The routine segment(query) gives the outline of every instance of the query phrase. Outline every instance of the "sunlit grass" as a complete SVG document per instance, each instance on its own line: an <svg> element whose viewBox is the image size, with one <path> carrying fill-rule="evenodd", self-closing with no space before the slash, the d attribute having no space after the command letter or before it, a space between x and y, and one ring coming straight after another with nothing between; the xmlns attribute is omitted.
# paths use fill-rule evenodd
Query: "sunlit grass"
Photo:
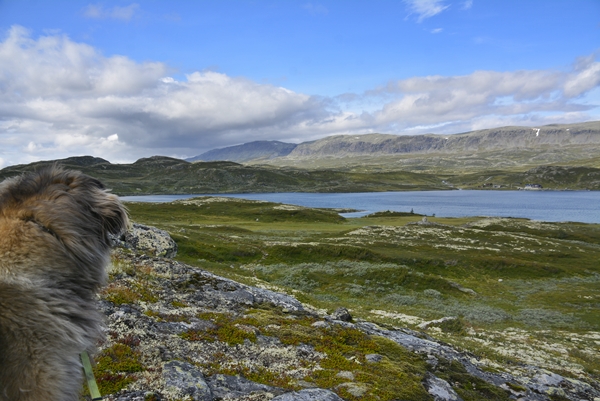
<svg viewBox="0 0 600 401"><path fill-rule="evenodd" d="M388 324L415 328L418 322L449 316L459 317L466 330L432 329L446 340L499 358L492 340L489 344L467 339L466 332L495 333L511 328L533 332L548 330L555 332L583 333L600 330L600 225L576 223L540 223L524 219L456 218L428 218L427 224L421 222L422 216L414 215L344 219L332 211L303 208L299 210L283 208L274 203L228 200L219 202L192 204L128 204L133 220L157 226L170 232L179 245L178 260L242 282L288 291L302 301L331 311L340 306L348 307L355 316ZM577 360L593 371L598 364L584 362L590 355L579 353L572 347L572 361ZM559 334L554 343L568 341ZM402 320L402 314L416 318Z"/></svg>

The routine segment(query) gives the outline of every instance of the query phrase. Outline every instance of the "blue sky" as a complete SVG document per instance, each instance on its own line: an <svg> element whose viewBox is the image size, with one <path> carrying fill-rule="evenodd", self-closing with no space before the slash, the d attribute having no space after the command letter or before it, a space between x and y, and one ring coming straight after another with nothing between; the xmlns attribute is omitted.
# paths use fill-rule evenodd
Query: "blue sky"
<svg viewBox="0 0 600 401"><path fill-rule="evenodd" d="M131 162L138 158L158 154L184 158L215 148L257 140L308 141L331 135L378 132L402 135L428 133L448 134L507 125L538 125L600 120L600 0L513 0L299 1L66 1L0 0L0 166L90 153L114 162Z"/></svg>

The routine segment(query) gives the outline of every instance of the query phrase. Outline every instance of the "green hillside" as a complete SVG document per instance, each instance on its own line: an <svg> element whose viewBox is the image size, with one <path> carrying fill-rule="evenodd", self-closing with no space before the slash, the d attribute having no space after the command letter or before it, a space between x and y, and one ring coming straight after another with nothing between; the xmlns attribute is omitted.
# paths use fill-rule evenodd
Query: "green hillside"
<svg viewBox="0 0 600 401"><path fill-rule="evenodd" d="M231 162L204 162L190 163L182 160L158 156L141 159L131 164L112 164L102 159L85 156L53 161L32 163L28 165L11 166L0 171L0 180L9 177L47 165L56 163L68 168L76 169L100 179L118 195L164 194L238 193L257 192L358 192L447 189L435 175L401 171L373 172L351 172L329 169L306 170L291 168L280 168L265 166L246 166Z"/></svg>
<svg viewBox="0 0 600 401"><path fill-rule="evenodd" d="M441 163L437 166L428 166L427 162L431 163L436 160L416 160L414 165L410 166L389 160L386 164L369 163L332 167L296 168L261 165L244 165L232 162L199 162L191 163L177 159L159 156L141 159L131 164L113 164L103 159L86 156L7 167L0 171L0 180L48 165L57 164L84 172L101 180L118 195L175 194L254 193L283 192L366 192L420 190L477 189L516 189L527 184L540 184L546 189L600 189L600 168L594 167L592 163L582 166L559 165L507 166L492 169L482 156L477 167L470 163L469 167Z"/></svg>

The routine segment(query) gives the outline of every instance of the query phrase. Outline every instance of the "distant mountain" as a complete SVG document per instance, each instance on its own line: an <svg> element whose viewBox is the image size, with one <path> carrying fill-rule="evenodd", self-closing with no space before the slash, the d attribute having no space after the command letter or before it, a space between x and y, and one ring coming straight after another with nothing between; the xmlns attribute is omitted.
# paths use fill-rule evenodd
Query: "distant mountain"
<svg viewBox="0 0 600 401"><path fill-rule="evenodd" d="M252 160L269 159L286 156L296 148L297 144L286 143L278 141L255 141L239 145L212 150L202 154L185 160L190 162L197 161L231 161L241 163Z"/></svg>
<svg viewBox="0 0 600 401"><path fill-rule="evenodd" d="M448 153L485 152L495 150L522 149L539 149L558 146L581 145L600 145L600 121L565 125L548 125L535 128L527 127L505 127L475 131L467 133L450 135L439 135L431 134L410 136L402 135L371 134L361 135L344 135L327 137L313 142L300 144L285 157L289 159L385 155L415 153Z"/></svg>
<svg viewBox="0 0 600 401"><path fill-rule="evenodd" d="M556 124L536 127L524 127L512 126L474 131L460 134L442 135L435 134L409 135L373 134L331 136L315 141L293 144L275 141L259 141L213 150L185 160L190 161L233 161L239 163L265 163L279 165L292 165L294 161L335 159L361 157L366 157L439 154L468 154L515 151L526 149L545 152L556 152L559 148L576 147L590 149L600 147L600 121L561 125ZM547 161L560 162L556 157Z"/></svg>

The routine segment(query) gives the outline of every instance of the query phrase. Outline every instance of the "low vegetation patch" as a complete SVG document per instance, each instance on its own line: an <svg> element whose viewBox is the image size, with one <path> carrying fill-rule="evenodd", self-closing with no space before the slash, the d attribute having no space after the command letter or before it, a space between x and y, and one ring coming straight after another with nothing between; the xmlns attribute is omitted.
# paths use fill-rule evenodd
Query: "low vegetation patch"
<svg viewBox="0 0 600 401"><path fill-rule="evenodd" d="M137 379L135 373L141 372L144 368L139 360L140 356L139 352L135 351L131 346L121 342L104 349L95 359L96 365L93 370L101 394L112 394L118 392Z"/></svg>
<svg viewBox="0 0 600 401"><path fill-rule="evenodd" d="M502 355L499 344L507 335L505 330L522 330L528 333L550 332L556 335L547 344L564 344L566 369L574 375L598 375L598 366L592 362L597 353L579 353L569 338L600 331L600 264L600 225L575 223L544 223L522 219L473 217L457 219L430 217L425 223L420 216L409 213L380 214L351 219L339 219L335 213L318 210L304 210L300 213L270 203L231 200L188 204L128 204L133 220L157 226L170 232L179 244L179 260L241 282L289 292L302 301L330 311L340 306L350 308L354 315L390 325L416 329L419 323L454 315L457 320L429 328L428 333L490 359L492 365L510 360L523 363L548 361L555 357L550 345L538 355L523 348L514 355ZM308 344L316 349L323 344L314 343L315 330L308 319L287 320L282 317L269 316L276 323L246 324L236 320L212 321L216 326L227 327L229 331L219 334L215 331L185 334L200 341L252 342L257 335L275 336L283 342ZM341 369L355 370L367 366L360 358L368 352L381 353L369 349L371 341L353 348L363 350L357 355L347 355L340 344L328 343L322 346L331 350L326 363ZM500 394L482 396L480 385L474 381L474 388L464 388L461 397L469 399L492 397L504 397ZM114 302L144 297L133 287L135 294L120 293L120 289L108 290ZM326 367L319 377L309 377L313 382L343 384L341 379L328 376ZM194 283L177 283L182 291L200 288L207 283ZM269 372L259 370L244 373L269 378ZM251 318L261 320L261 313L255 312ZM253 335L246 326L259 328ZM278 329L264 329L271 324Z"/></svg>

